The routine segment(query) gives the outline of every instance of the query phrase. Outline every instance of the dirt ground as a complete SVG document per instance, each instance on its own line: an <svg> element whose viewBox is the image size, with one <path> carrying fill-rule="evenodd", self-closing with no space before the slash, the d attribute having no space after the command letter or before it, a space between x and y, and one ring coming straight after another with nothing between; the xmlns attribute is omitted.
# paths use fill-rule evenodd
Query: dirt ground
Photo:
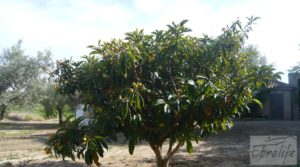
<svg viewBox="0 0 300 167"><path fill-rule="evenodd" d="M233 129L225 133L219 133L218 135L210 136L207 141L200 142L199 144L194 144L194 153L191 155L187 154L184 146L171 160L170 165L176 167L196 167L200 166L207 167L229 167L233 166L240 167L244 167L249 166L249 135L294 135L298 136L298 160L300 160L299 146L300 132L300 121L237 121ZM74 162L70 160L64 162L51 156L46 155L43 151L47 139L49 134L54 133L57 125L55 121L33 122L16 122L5 120L0 123L0 167L22 166L31 167L77 167L86 166L82 160ZM114 144L110 145L109 151L105 153L105 157L100 160L103 167L121 167L125 166L132 167L144 167L155 166L155 158L153 153L146 143L137 146L133 155L130 155L126 144Z"/></svg>

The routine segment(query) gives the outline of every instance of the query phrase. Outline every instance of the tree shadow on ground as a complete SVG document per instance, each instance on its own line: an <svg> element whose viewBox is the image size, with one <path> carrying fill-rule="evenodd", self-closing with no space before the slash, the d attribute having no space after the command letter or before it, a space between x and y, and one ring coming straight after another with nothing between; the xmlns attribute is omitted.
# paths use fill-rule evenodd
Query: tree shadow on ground
<svg viewBox="0 0 300 167"><path fill-rule="evenodd" d="M190 155L186 153L180 152L182 153L177 154L172 158L170 162L170 166L175 167L197 167L201 166L208 167L213 166L217 167L230 166L237 166L242 167L249 166L250 162L249 156L248 152L242 153L239 154L240 150L238 148L230 147L217 147L209 146L212 148L206 151L203 151ZM237 154L230 154L230 152L237 152ZM249 150L247 149L241 149L247 151Z"/></svg>
<svg viewBox="0 0 300 167"><path fill-rule="evenodd" d="M81 162L67 161L52 161L48 160L48 161L35 162L27 161L21 162L17 164L13 164L9 162L4 164L0 165L0 167L86 167L87 165Z"/></svg>
<svg viewBox="0 0 300 167"><path fill-rule="evenodd" d="M300 134L299 128L300 126L300 122L296 121L291 121L287 122L281 121L276 122L270 121L263 121L259 122L255 121L250 121L248 122L237 122L235 127L231 130L226 132L222 132L216 135L208 136L208 140L201 144L194 144L194 153L190 155L186 153L185 146L171 159L170 166L175 167L197 167L202 166L206 167L215 166L231 166L248 167L250 162L249 153L249 143L250 135L294 135L298 136L298 142L299 144ZM50 162L33 162L25 164L30 167L37 166L44 166L48 167L57 166L75 166L79 164L70 161L64 162L48 161ZM155 158L142 158L144 159L137 160L137 164L146 164L150 166L155 163ZM124 136L117 136L121 139L117 142L114 142L109 145L113 146L124 146L127 152L128 149L127 143L124 144ZM47 135L36 135L35 138L38 142L43 142L47 141ZM298 157L300 149L298 144ZM147 143L141 143L141 145L147 145ZM83 163L79 165L85 166ZM135 154L139 154L137 151ZM111 160L112 163L115 160Z"/></svg>
<svg viewBox="0 0 300 167"><path fill-rule="evenodd" d="M40 122L36 123L30 122L0 122L0 130L43 130L56 129L59 125L56 123L50 123Z"/></svg>
<svg viewBox="0 0 300 167"><path fill-rule="evenodd" d="M296 121L245 121L241 122L236 122L236 126L233 127L232 130L225 132L220 132L219 134L210 136L206 142L200 145L194 144L194 152L191 156L186 152L185 147L181 150L171 159L170 166L175 167L195 167L202 166L207 167L214 166L218 167L229 166L233 166L246 167L250 166L250 136L261 135L278 135L287 136L285 135L297 136L297 143L300 143L300 133L299 128L300 122ZM299 158L299 153L300 149L298 144L298 160ZM200 148L205 148L204 150Z"/></svg>

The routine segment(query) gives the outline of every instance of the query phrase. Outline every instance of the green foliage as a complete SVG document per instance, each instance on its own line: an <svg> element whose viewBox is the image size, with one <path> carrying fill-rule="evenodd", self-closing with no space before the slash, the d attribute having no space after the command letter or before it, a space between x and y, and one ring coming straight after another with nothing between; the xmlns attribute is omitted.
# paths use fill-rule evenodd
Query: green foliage
<svg viewBox="0 0 300 167"><path fill-rule="evenodd" d="M262 65L266 65L267 63L266 57L261 55L256 47L252 45L250 45L244 48L243 49L249 60L249 64L260 65L260 66Z"/></svg>
<svg viewBox="0 0 300 167"><path fill-rule="evenodd" d="M52 64L51 63L51 55L50 51L38 52L38 55L35 57L27 56L22 48L22 41L18 41L18 43L10 48L4 49L0 56L0 104L1 108L0 113L0 121L3 117L3 115L9 105L14 104L22 104L27 103L27 104L35 102L39 100L38 94L37 93L39 88L39 84L44 81L47 73Z"/></svg>
<svg viewBox="0 0 300 167"><path fill-rule="evenodd" d="M45 117L48 118L59 116L59 122L62 123L64 117L74 116L74 112L77 105L78 104L76 96L63 96L55 91L55 85L51 82L47 82L44 86L40 91L40 104L44 107Z"/></svg>
<svg viewBox="0 0 300 167"><path fill-rule="evenodd" d="M42 106L40 104L26 105L22 104L24 105L12 105L9 109L9 111L7 115L6 114L6 118L13 120L28 121L41 121L45 119L45 113Z"/></svg>
<svg viewBox="0 0 300 167"><path fill-rule="evenodd" d="M66 118L71 117L75 117L75 105L71 106L70 107L70 103L69 103L65 105L64 104L63 111L63 117Z"/></svg>
<svg viewBox="0 0 300 167"><path fill-rule="evenodd" d="M116 133L122 132L129 141L129 153L133 154L135 145L143 140L148 142L155 153L158 161L167 161L186 142L187 152L192 153L192 141L198 141L204 139L210 134L216 133L220 130L229 130L233 125L232 118L247 110L247 106L253 102L260 104L254 97L255 91L267 84L270 80L274 79L273 69L266 65L259 65L251 63L251 57L242 49L244 41L251 29L251 25L257 18L252 17L244 27L239 20L224 29L222 34L215 38L211 38L205 35L201 38L185 35L191 30L185 26L186 19L178 24L172 23L167 30L157 30L149 34L144 34L143 30L137 30L126 34L126 38L122 40L113 39L112 41L103 43L99 42L98 46L89 46L92 50L89 56L84 56L84 61L74 62L69 60L58 62L57 68L54 72L58 86L57 92L67 95L79 93L81 101L87 107L93 109L92 120L85 130L77 129L81 135L87 135L100 142L102 138L109 139L114 139ZM78 146L72 137L70 141L71 145L68 152L58 152L57 144L63 145L59 140L50 140L48 149L53 148L59 155L72 157L72 151L77 152L72 147ZM90 144L85 147L80 147L84 150L86 163L91 164L91 155L96 155L90 152ZM169 141L170 146L166 155L162 157L160 149L165 141ZM58 136L62 133L68 133L69 129L60 129L54 136ZM158 166L162 164L166 165L167 163L158 162ZM100 157L102 152L95 151ZM98 140L94 136L102 136ZM71 125L78 120L68 123ZM87 133L90 129L94 133Z"/></svg>

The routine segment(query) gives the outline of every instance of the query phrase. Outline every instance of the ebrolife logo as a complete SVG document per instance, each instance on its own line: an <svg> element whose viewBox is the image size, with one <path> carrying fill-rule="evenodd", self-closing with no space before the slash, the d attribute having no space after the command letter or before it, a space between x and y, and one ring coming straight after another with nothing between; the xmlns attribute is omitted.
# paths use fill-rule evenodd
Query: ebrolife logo
<svg viewBox="0 0 300 167"><path fill-rule="evenodd" d="M297 163L297 136L250 136L250 164L253 165L296 165Z"/></svg>

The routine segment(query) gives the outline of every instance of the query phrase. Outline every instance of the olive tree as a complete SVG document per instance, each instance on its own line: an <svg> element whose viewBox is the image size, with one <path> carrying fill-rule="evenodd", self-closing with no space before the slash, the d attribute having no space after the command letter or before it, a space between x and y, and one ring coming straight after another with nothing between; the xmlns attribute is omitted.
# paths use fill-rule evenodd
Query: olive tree
<svg viewBox="0 0 300 167"><path fill-rule="evenodd" d="M38 52L36 57L26 55L22 46L22 42L21 40L10 48L4 49L0 56L0 120L2 120L7 109L12 103L22 104L26 102L30 103L38 100L38 94L36 90L39 86L39 83L45 78L51 64L51 52L46 50L45 52Z"/></svg>
<svg viewBox="0 0 300 167"><path fill-rule="evenodd" d="M84 56L83 60L78 62L66 61L60 62L55 72L58 86L57 91L68 96L78 92L84 105L93 109L92 118L87 126L79 126L82 118L65 124L49 139L48 145L45 149L47 153L54 151L56 155L60 155L64 158L69 157L75 160L76 152L78 158L83 157L88 165L95 163L99 166L99 157L103 157L104 151L108 146L109 141L117 139L116 133L122 133L128 140L129 153L133 154L135 146L142 141L146 141L154 152L158 167L165 167L169 165L169 160L184 144L188 153L192 153L193 149L192 142L206 139L208 135L216 133L220 130L229 130L233 125L233 119L243 112L247 110L250 103L262 104L253 95L253 91L265 84L266 80L273 79L273 73L264 73L264 66L249 65L249 57L242 48L252 24L257 18L251 17L246 25L242 25L239 20L224 28L222 34L214 38L209 37L205 35L201 38L188 35L191 30L185 26L186 19L178 24L172 23L167 30L157 30L149 34L144 34L143 29L127 33L125 39L114 39L109 42L100 43L96 46L89 46L92 50L89 56ZM163 144L167 142L168 148L163 152Z"/></svg>

